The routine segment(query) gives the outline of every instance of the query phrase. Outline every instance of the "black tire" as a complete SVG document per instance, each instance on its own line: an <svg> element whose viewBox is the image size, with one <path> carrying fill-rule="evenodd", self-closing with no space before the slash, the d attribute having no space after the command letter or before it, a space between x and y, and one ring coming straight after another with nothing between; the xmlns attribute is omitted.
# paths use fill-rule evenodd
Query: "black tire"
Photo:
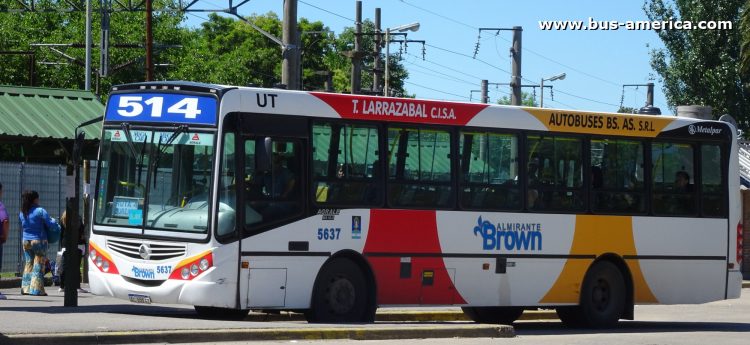
<svg viewBox="0 0 750 345"><path fill-rule="evenodd" d="M557 313L563 323L567 326L576 328L583 327L598 329L614 327L623 314L626 303L626 289L624 279L620 271L612 262L602 261L590 268L584 279L581 291L579 306L557 308Z"/></svg>
<svg viewBox="0 0 750 345"><path fill-rule="evenodd" d="M198 313L199 317L207 319L221 320L242 321L248 314L249 310L235 309L213 307L199 306L194 306L195 311Z"/></svg>
<svg viewBox="0 0 750 345"><path fill-rule="evenodd" d="M568 327L573 328L581 328L586 327L581 314L581 310L580 306L567 306L565 307L560 307L556 308L556 312L558 316L562 323Z"/></svg>
<svg viewBox="0 0 750 345"><path fill-rule="evenodd" d="M462 310L467 317L473 321L478 323L493 324L501 324L510 325L518 319L522 314L524 310L522 307L462 307Z"/></svg>
<svg viewBox="0 0 750 345"><path fill-rule="evenodd" d="M368 299L367 294L367 286L365 278L359 267L349 259L339 258L333 260L324 266L320 271L313 289L311 308L304 313L308 323L341 323L364 322L374 319L374 315L366 315Z"/></svg>

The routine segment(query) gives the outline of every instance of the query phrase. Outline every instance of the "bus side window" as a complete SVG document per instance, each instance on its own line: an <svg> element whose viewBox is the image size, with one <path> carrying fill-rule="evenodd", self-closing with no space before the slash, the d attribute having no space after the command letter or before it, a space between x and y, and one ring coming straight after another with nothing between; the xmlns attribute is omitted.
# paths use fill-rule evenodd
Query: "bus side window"
<svg viewBox="0 0 750 345"><path fill-rule="evenodd" d="M590 144L591 150L590 185L592 189L591 194L591 208L594 213L631 214L640 214L645 213L645 193L643 164L644 154L644 146L643 141L609 138L591 139Z"/></svg>
<svg viewBox="0 0 750 345"><path fill-rule="evenodd" d="M701 206L702 214L707 217L720 217L724 216L724 193L725 189L722 182L722 164L723 154L722 146L718 145L703 144L701 148Z"/></svg>
<svg viewBox="0 0 750 345"><path fill-rule="evenodd" d="M518 196L520 192L518 187L517 172L518 141L516 134L511 134L471 131L461 131L459 138L459 149L460 177L459 200L461 207L468 209L489 209L520 210L521 206L521 200Z"/></svg>
<svg viewBox="0 0 750 345"><path fill-rule="evenodd" d="M314 202L320 204L345 205L362 205L377 206L382 204L381 190L382 182L379 159L379 127L375 125L342 123L338 122L316 121L313 124L312 140L313 144L312 152L313 172L311 188Z"/></svg>
<svg viewBox="0 0 750 345"><path fill-rule="evenodd" d="M452 175L451 168L451 132L441 129L401 128L389 127L388 132L388 139L387 144L389 149L388 162L389 172L388 203L393 207L435 208L449 208L453 206L454 192L451 186Z"/></svg>
<svg viewBox="0 0 750 345"><path fill-rule="evenodd" d="M692 215L696 212L695 208L694 167L694 147L690 144L654 141L652 145L652 178L653 192L652 196L653 210L655 214L680 215Z"/></svg>

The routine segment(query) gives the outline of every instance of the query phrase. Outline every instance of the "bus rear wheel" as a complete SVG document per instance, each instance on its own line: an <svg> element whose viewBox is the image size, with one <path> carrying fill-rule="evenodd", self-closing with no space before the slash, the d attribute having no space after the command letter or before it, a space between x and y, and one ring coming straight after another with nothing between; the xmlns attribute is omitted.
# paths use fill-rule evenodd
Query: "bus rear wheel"
<svg viewBox="0 0 750 345"><path fill-rule="evenodd" d="M612 262L602 261L593 266L585 276L581 291L580 305L571 307L562 307L557 309L557 313L563 323L571 327L583 327L599 329L614 327L623 314L626 303L626 291L624 279L620 271Z"/></svg>
<svg viewBox="0 0 750 345"><path fill-rule="evenodd" d="M305 317L309 323L333 323L362 322L366 321L367 299L367 286L365 278L359 267L349 259L343 258L338 258L325 265L320 272L313 289L312 302L312 308L305 312Z"/></svg>
<svg viewBox="0 0 750 345"><path fill-rule="evenodd" d="M194 308L198 314L201 318L221 320L227 320L240 321L244 319L248 314L249 310L224 308L201 306L194 306Z"/></svg>
<svg viewBox="0 0 750 345"><path fill-rule="evenodd" d="M518 319L523 313L524 309L520 307L462 307L462 310L467 317L473 321L478 323L495 324L501 324L510 325Z"/></svg>

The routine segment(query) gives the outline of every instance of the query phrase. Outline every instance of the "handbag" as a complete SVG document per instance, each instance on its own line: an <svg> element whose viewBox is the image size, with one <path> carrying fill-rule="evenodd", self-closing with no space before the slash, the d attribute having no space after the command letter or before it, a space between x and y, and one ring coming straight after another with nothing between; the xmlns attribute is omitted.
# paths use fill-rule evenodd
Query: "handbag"
<svg viewBox="0 0 750 345"><path fill-rule="evenodd" d="M47 234L47 239L49 244L53 244L58 242L60 239L61 233L61 229L59 224L55 224L55 226L53 227L48 227L43 217L43 213L40 207L40 217L42 218L42 222L44 225L45 230Z"/></svg>

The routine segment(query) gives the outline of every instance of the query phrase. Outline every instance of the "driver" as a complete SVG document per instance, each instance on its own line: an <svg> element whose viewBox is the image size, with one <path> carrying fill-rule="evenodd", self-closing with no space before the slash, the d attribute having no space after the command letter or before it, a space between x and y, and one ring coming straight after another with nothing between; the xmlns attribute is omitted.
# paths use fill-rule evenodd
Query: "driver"
<svg viewBox="0 0 750 345"><path fill-rule="evenodd" d="M284 159L285 158L278 154L274 154L273 159L273 168L269 171L265 171L262 175L257 178L253 179L253 183L259 187L263 188L264 194L274 199L283 199L289 197L295 186L296 182L295 175L287 168L283 166Z"/></svg>

